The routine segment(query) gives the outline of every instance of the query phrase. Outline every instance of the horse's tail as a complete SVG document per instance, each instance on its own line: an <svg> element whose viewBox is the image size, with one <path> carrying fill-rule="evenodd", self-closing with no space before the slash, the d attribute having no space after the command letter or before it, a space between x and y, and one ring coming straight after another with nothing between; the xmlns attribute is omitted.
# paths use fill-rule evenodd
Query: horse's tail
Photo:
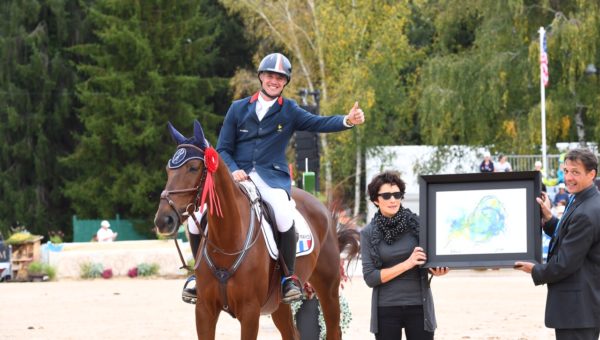
<svg viewBox="0 0 600 340"><path fill-rule="evenodd" d="M346 263L346 270L347 270L352 260L357 259L360 252L360 234L357 229L357 225L358 217L351 218L345 214L342 216L339 212L335 214L335 209L330 209L334 212L331 219L333 224L332 228L335 230L338 237L338 241L339 251L343 256Z"/></svg>
<svg viewBox="0 0 600 340"><path fill-rule="evenodd" d="M356 229L343 225L338 224L337 231L339 248L340 254L345 253L345 258L348 264L353 260L357 258L360 252L360 233Z"/></svg>

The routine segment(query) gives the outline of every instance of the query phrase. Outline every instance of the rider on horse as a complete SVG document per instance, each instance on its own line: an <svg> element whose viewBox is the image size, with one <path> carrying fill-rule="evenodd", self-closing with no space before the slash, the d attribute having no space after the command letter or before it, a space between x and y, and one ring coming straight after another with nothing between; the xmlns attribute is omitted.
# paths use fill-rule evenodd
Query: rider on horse
<svg viewBox="0 0 600 340"><path fill-rule="evenodd" d="M309 113L291 99L283 98L282 93L286 85L290 82L292 69L290 61L283 54L273 53L266 56L260 63L257 74L261 85L261 90L252 96L233 102L227 113L218 139L217 150L231 172L233 179L238 182L250 179L256 184L263 199L271 205L275 215L276 225L280 235L282 257L288 270L282 281L282 302L290 303L302 297L301 284L294 274L296 255L296 231L293 217L294 203L291 199L291 180L285 154L286 148L294 132L298 130L306 130L316 132L333 132L345 130L364 122L364 114L356 102L347 115L321 116ZM190 230L190 242L193 254L196 256L200 238L193 222L189 221L192 226ZM188 288L184 286L183 299L187 302L195 301L196 295L195 288ZM194 279L190 277L185 285Z"/></svg>

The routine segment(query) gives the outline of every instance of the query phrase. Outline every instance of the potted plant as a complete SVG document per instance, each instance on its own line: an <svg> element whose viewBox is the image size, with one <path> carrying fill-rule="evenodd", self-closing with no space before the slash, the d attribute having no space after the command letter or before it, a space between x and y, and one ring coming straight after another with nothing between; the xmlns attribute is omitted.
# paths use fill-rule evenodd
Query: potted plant
<svg viewBox="0 0 600 340"><path fill-rule="evenodd" d="M49 240L47 243L47 247L49 251L52 251L57 252L61 251L63 247L63 243L64 233L60 230L56 231L50 231L48 232Z"/></svg>
<svg viewBox="0 0 600 340"><path fill-rule="evenodd" d="M28 276L30 281L46 281L54 279L56 275L56 272L54 268L48 264L37 261L33 261L27 266L27 270Z"/></svg>
<svg viewBox="0 0 600 340"><path fill-rule="evenodd" d="M105 270L103 265L100 263L85 262L80 264L80 270L81 268L80 276L81 278L88 279L98 278L102 276L102 274Z"/></svg>
<svg viewBox="0 0 600 340"><path fill-rule="evenodd" d="M326 329L325 322L321 307L317 298L313 298L294 302L291 305L293 317L299 331L302 339L318 340L322 340L326 339ZM352 319L352 316L347 299L342 295L340 295L340 327L343 333L347 330Z"/></svg>

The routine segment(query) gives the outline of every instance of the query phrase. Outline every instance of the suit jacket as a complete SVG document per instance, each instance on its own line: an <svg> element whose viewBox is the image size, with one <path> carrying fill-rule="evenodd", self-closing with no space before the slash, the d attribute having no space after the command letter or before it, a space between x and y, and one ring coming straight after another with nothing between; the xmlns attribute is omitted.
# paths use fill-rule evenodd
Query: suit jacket
<svg viewBox="0 0 600 340"><path fill-rule="evenodd" d="M600 195L594 184L576 195L574 200L563 216L556 236L553 240L555 244L548 255L547 263L534 266L532 272L533 281L537 285L548 283L548 289L545 319L546 326L552 328L589 328L600 327ZM546 234L553 236L559 219L553 218L542 226Z"/></svg>
<svg viewBox="0 0 600 340"><path fill-rule="evenodd" d="M263 180L271 187L285 189L290 195L291 187L291 180L285 153L288 143L295 131L304 130L315 132L333 132L348 129L343 122L344 116L318 116L303 109L293 100L281 97L272 106L260 122L256 114L256 105L259 93L255 95L233 102L227 113L218 139L217 150L231 171L242 169L248 174L254 168Z"/></svg>

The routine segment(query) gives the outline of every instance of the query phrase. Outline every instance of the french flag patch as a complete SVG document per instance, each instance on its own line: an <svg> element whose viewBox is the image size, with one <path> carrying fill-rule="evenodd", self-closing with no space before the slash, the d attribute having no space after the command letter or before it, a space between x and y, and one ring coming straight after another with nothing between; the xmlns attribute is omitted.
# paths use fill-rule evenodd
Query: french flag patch
<svg viewBox="0 0 600 340"><path fill-rule="evenodd" d="M311 237L306 235L300 235L299 239L297 243L297 254L301 254L303 253L311 250L313 246L313 241Z"/></svg>

